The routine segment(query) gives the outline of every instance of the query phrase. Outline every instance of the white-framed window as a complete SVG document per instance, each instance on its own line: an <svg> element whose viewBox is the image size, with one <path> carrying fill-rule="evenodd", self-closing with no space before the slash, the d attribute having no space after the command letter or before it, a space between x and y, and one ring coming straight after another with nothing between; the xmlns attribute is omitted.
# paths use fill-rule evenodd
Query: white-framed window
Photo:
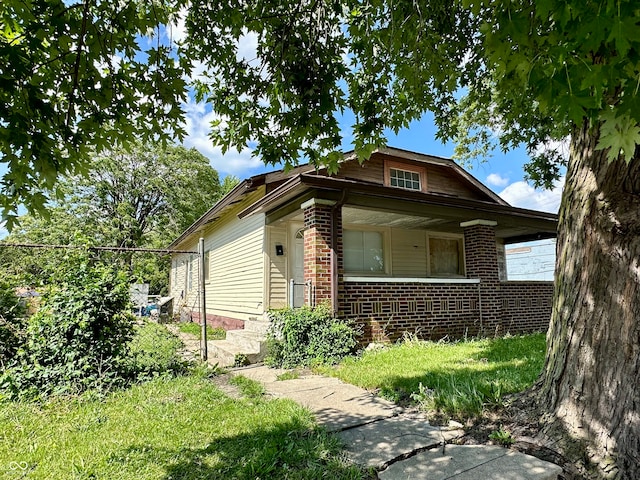
<svg viewBox="0 0 640 480"><path fill-rule="evenodd" d="M345 272L351 273L374 274L385 274L384 246L384 235L382 231L372 230L359 230L345 229L343 233L344 266Z"/></svg>
<svg viewBox="0 0 640 480"><path fill-rule="evenodd" d="M391 267L392 275L396 277L413 277L422 278L426 277L457 278L464 276L464 244L462 235L446 233L407 229L395 229L391 229Z"/></svg>
<svg viewBox="0 0 640 480"><path fill-rule="evenodd" d="M390 187L422 192L427 192L427 181L426 170L424 166L403 163L399 162L387 161L385 164L385 185Z"/></svg>
<svg viewBox="0 0 640 480"><path fill-rule="evenodd" d="M210 278L210 251L205 251L204 256L204 263L203 267L204 269L204 278L205 282L209 282Z"/></svg>
<svg viewBox="0 0 640 480"><path fill-rule="evenodd" d="M421 191L420 174L416 172L412 171L391 168L389 171L390 186L402 188L412 190Z"/></svg>

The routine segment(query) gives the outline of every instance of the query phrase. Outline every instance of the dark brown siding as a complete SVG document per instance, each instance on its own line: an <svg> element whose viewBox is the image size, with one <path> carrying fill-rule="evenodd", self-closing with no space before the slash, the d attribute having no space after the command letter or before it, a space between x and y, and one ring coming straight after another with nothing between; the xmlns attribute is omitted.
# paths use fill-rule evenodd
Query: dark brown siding
<svg viewBox="0 0 640 480"><path fill-rule="evenodd" d="M372 184L384 185L384 164L385 160L408 165L421 167L426 169L427 185L427 192L438 193L474 200L490 200L486 195L462 178L450 167L413 161L386 155L374 154L370 159L361 165L355 159L342 164L339 171L334 177L339 178L360 181Z"/></svg>

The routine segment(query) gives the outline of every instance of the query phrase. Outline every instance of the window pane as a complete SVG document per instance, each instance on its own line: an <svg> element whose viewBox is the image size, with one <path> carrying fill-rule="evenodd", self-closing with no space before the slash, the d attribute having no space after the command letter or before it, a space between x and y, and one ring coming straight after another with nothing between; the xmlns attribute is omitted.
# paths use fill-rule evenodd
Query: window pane
<svg viewBox="0 0 640 480"><path fill-rule="evenodd" d="M363 254L364 271L375 272L384 272L383 251L382 234L379 232L363 232L364 242L364 256Z"/></svg>
<svg viewBox="0 0 640 480"><path fill-rule="evenodd" d="M435 238L429 238L430 260L430 265L431 275L458 275L462 274L460 262L460 241L457 239Z"/></svg>
<svg viewBox="0 0 640 480"><path fill-rule="evenodd" d="M344 263L345 271L363 271L363 257L362 253L363 235L362 231L344 230L343 235Z"/></svg>
<svg viewBox="0 0 640 480"><path fill-rule="evenodd" d="M395 169L389 169L390 179L390 185L393 186L415 190L421 190L420 179L420 174L417 172Z"/></svg>
<svg viewBox="0 0 640 480"><path fill-rule="evenodd" d="M345 230L343 234L344 263L345 271L350 272L384 272L384 263L382 234L379 232Z"/></svg>

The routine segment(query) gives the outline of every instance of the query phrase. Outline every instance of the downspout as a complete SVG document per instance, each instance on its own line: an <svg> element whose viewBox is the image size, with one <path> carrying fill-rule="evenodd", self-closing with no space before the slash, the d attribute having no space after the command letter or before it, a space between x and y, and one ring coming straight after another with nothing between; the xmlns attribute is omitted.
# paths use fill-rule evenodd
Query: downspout
<svg viewBox="0 0 640 480"><path fill-rule="evenodd" d="M348 193L347 189L344 189L340 200L332 206L331 215L331 251L330 255L331 281L331 302L333 315L336 316L338 312L338 269L337 246L337 225L336 216L339 210L344 205Z"/></svg>

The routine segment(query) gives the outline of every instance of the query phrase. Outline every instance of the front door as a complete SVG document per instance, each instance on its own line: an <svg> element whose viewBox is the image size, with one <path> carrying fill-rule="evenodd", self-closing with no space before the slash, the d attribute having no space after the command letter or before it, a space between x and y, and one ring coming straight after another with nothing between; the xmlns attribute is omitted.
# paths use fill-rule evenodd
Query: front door
<svg viewBox="0 0 640 480"><path fill-rule="evenodd" d="M292 263L291 268L293 284L293 307L296 308L304 305L304 230L298 225L294 225L292 228L292 233L293 239L292 243L293 247Z"/></svg>

